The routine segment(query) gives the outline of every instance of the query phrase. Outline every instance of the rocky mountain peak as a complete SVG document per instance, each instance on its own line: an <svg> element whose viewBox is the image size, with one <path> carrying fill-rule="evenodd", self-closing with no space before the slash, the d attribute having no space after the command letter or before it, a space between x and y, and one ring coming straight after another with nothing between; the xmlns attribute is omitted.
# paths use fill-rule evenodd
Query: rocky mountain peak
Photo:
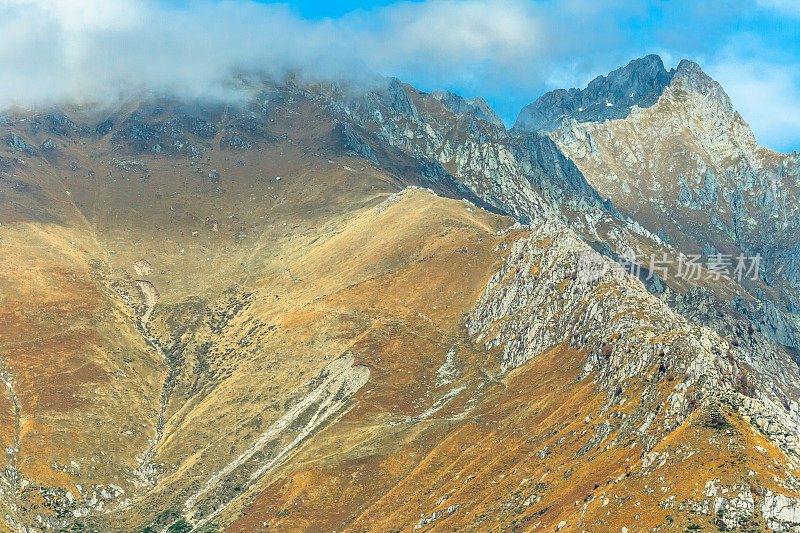
<svg viewBox="0 0 800 533"><path fill-rule="evenodd" d="M522 110L515 125L515 129L523 131L551 131L558 128L565 119L574 119L579 122L600 122L605 120L628 117L633 106L644 108L655 104L665 88L669 86L677 70L667 71L660 56L651 54L631 61L625 66L613 71L606 76L599 76L590 82L585 89L560 89L547 93Z"/></svg>
<svg viewBox="0 0 800 533"><path fill-rule="evenodd" d="M720 84L714 80L704 72L698 64L692 61L684 59L679 64L677 68L671 85L682 89L688 92L692 92L700 94L706 99L711 98L729 115L733 115L734 111L730 99Z"/></svg>
<svg viewBox="0 0 800 533"><path fill-rule="evenodd" d="M502 120L483 98L477 97L469 99L465 99L459 95L448 90L431 92L431 97L439 101L444 107L457 114L461 115L470 114L481 120L485 121L500 127L504 127Z"/></svg>

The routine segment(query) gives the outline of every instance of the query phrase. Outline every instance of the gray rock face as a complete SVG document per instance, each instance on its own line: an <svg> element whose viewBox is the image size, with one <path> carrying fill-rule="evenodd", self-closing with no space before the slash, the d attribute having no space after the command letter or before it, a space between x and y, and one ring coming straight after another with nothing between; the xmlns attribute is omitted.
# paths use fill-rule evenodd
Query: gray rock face
<svg viewBox="0 0 800 533"><path fill-rule="evenodd" d="M37 151L31 146L21 137L15 134L12 134L7 137L6 141L6 145L13 150L21 152L31 156L36 155Z"/></svg>
<svg viewBox="0 0 800 533"><path fill-rule="evenodd" d="M666 70L660 57L656 55L649 55L642 58L633 60L626 66L615 70L606 76L600 76L591 81L585 89L559 89L547 93L521 111L513 128L518 131L549 131L558 128L565 119L573 119L578 122L599 121L627 117L634 105L644 109L655 104L665 88L671 83L675 70Z"/></svg>
<svg viewBox="0 0 800 533"><path fill-rule="evenodd" d="M551 139L538 133L510 136L500 122L488 115L490 110L482 100L469 101L451 93L422 94L391 79L387 87L364 94L347 104L344 110L355 124L379 137L381 144L399 145L418 158L437 164L442 170L431 177L432 182L451 181L494 208L512 215L524 223L540 223L549 219L568 220L571 212L591 213L586 218L597 219L619 216L609 201L604 201L572 162L566 158ZM443 115L429 112L430 106L415 103L432 98L442 103L450 113ZM361 138L368 144L371 139L361 134ZM458 120L466 114L471 120ZM492 120L484 120L480 116L486 116Z"/></svg>
<svg viewBox="0 0 800 533"><path fill-rule="evenodd" d="M749 304L742 299L738 299L734 302L737 310L753 322L753 323L764 336L783 345L792 347L800 345L800 332L798 332L797 326L791 323L784 312L771 300L765 298L757 304Z"/></svg>
<svg viewBox="0 0 800 533"><path fill-rule="evenodd" d="M797 235L800 230L800 200L797 196L800 172L796 156L779 154L759 146L749 127L734 109L726 92L693 61L683 60L671 74L670 81L652 106L632 108L629 114L610 121L603 116L569 115L557 101L545 112L542 98L529 107L554 117L561 117L547 133L601 195L610 198L622 213L636 219L652 232L660 232L678 249L690 253L698 251L761 257L760 279L747 279L743 284L750 293L776 304L763 307L772 310L762 331L770 338L796 348L800 316ZM641 85L630 79L633 95ZM607 77L623 80L618 70ZM761 281L771 288L755 288ZM591 85L580 94L591 92Z"/></svg>
<svg viewBox="0 0 800 533"><path fill-rule="evenodd" d="M235 131L223 136L220 142L221 148L225 148L233 150L250 150L254 148L254 144L238 132Z"/></svg>
<svg viewBox="0 0 800 533"><path fill-rule="evenodd" d="M683 174L678 174L678 182L681 188L681 191L678 198L678 202L682 205L689 206L693 205L693 201L694 195L692 190L687 183Z"/></svg>
<svg viewBox="0 0 800 533"><path fill-rule="evenodd" d="M796 525L800 522L800 500L777 493L768 490L761 508L762 513L767 522L768 527L775 531L782 531L795 530Z"/></svg>
<svg viewBox="0 0 800 533"><path fill-rule="evenodd" d="M719 200L718 182L713 168L707 168L703 179L703 186L699 191L695 191L691 188L682 174L678 174L678 181L681 187L681 191L677 201L682 205L695 209L716 208Z"/></svg>
<svg viewBox="0 0 800 533"><path fill-rule="evenodd" d="M711 98L720 104L725 113L732 116L735 112L728 96L720 84L705 74L699 65L692 61L684 59L679 64L670 83L687 91L697 93Z"/></svg>
<svg viewBox="0 0 800 533"><path fill-rule="evenodd" d="M702 405L707 416L724 418L719 402L737 405L737 411L788 454L798 454L798 440L792 429L797 427L796 407L786 402L782 408L770 396L785 379L797 386L796 368L790 376L786 361L776 361L777 354L752 334L746 337L755 344L744 346L729 343L717 333L723 329L729 334L747 324L732 312L717 314L726 323L700 324L677 313L708 315L700 308L717 306L713 297L701 290L689 295L664 295L664 301L675 296L681 301L666 305L647 293L640 282L623 271L619 265L589 248L577 235L555 223L546 223L528 232L518 226L521 237L506 244L507 259L488 282L474 309L466 317L468 332L487 349L500 348L505 369L515 368L561 346L578 347L588 353L579 379L591 379L609 392L607 403L597 410L599 415L618 404L626 403L630 384L650 369L659 368L647 381L645 390L634 395L640 402L631 408L628 418L619 422L613 440L607 424L598 425L595 437L582 452L587 453L594 447L611 447L637 440L647 453L688 420L694 405ZM731 529L740 527L759 511L774 531L796 531L800 521L800 500L767 490L762 500L746 483L720 487L718 479L707 481L704 496L695 512L714 516L717 523ZM643 455L642 470L657 468L659 452ZM625 340L607 344L606 338Z"/></svg>
<svg viewBox="0 0 800 533"><path fill-rule="evenodd" d="M409 97L404 88L402 83L396 78L391 78L389 83L383 95L385 100L393 111L399 115L411 119L418 119L419 115L416 107Z"/></svg>
<svg viewBox="0 0 800 533"><path fill-rule="evenodd" d="M709 168L706 171L704 178L704 186L700 191L698 196L700 207L715 207L718 202L718 183L713 169Z"/></svg>
<svg viewBox="0 0 800 533"><path fill-rule="evenodd" d="M678 293L656 276L646 285L622 270L620 258L625 250L668 249L660 239L617 211L576 163L576 154L602 155L611 143L596 130L583 130L574 140L520 130L510 135L481 99L466 100L451 93L421 94L393 79L381 88L352 98L314 93L309 89L285 89L286 100L306 98L331 116L337 148L381 166L400 180L413 176L438 192L449 191L482 206L495 206L533 227L512 226L502 249L508 251L465 321L474 342L500 350L502 367L511 370L560 345L585 353L578 380L591 380L608 393L604 411L626 404L625 414L612 429L608 420L597 426L591 446L622 446L636 440L647 451L687 420L698 401L710 404L722 397L736 404L742 416L793 458L799 456L798 366L768 338L784 344L798 343L797 328L773 302L741 299L725 308L714 291L697 287ZM759 231L768 217L784 224L782 233L795 236L791 247L770 243L771 263L789 265L782 275L800 285L800 246L793 231L796 212L786 207L798 181L797 156L787 156L785 166L768 181L761 169L746 165L724 167L714 163L741 152L737 144L728 142L702 148L713 155L687 170L667 160L668 172L649 197L673 210L685 208L695 214L728 206L734 234ZM191 140L220 138L226 149L249 149L265 138L239 122L231 129L190 118L174 120L136 113L118 127L110 143L133 150L191 154ZM599 113L626 113L624 105L607 106L605 98L629 94L639 107L646 105L664 82L663 65L651 57L594 82L586 96ZM738 488L730 493L709 494L706 508L730 528L759 509L775 530L800 524L798 502L776 493L763 497ZM697 142L715 143L727 125L729 101L722 90L691 62L681 62L664 94L691 93L691 99L714 105L703 125L712 125ZM326 399L318 414L325 419L367 380L368 371L346 360L304 388L295 405L318 405L309 399L312 393ZM219 494L211 484L190 497L186 509L199 521L212 514ZM293 415L267 430L290 440L317 431L318 423L303 424ZM218 479L250 472L250 457L269 457L267 447L257 446L244 452ZM665 125L657 123L652 137L659 143L673 130L682 134L698 106ZM640 145L620 143L619 161L650 168ZM713 235L699 235L697 243L707 257L725 249ZM115 168L145 174L148 168L136 160L117 160ZM422 516L419 529L444 516L442 509ZM609 174L610 178L635 189L635 180ZM0 157L0 172L19 163ZM631 130L647 133L648 122L635 122ZM669 150L682 162L693 151ZM646 110L626 107L631 121ZM27 143L13 139L10 148L23 151ZM731 283L725 296L737 295L740 288ZM211 170L207 178L219 184L219 172ZM438 379L446 380L451 371L444 365ZM649 469L653 462L645 456L642 466ZM394 196L376 209L379 214Z"/></svg>
<svg viewBox="0 0 800 533"><path fill-rule="evenodd" d="M487 104L483 98L479 97L469 99L465 99L459 95L449 91L434 91L429 95L443 104L446 108L459 115L463 115L470 114L481 120L483 120L500 127L504 127L503 122L491 107Z"/></svg>
<svg viewBox="0 0 800 533"><path fill-rule="evenodd" d="M193 134L201 138L210 139L214 138L218 133L218 128L214 125L201 118L188 115L182 118L182 124Z"/></svg>
<svg viewBox="0 0 800 533"><path fill-rule="evenodd" d="M732 394L737 370L727 357L728 343L708 328L691 324L649 293L639 281L624 272L618 264L592 250L576 234L556 223L545 223L508 246L508 259L492 277L473 310L465 317L468 330L478 343L489 349L501 347L504 368L515 368L557 346L579 347L588 353L579 379L592 375L596 383L608 391L608 404L597 411L603 413L625 395L627 384L649 368L663 368L641 395L644 400L619 429L618 443L633 438L641 440L644 448L650 450L656 441L637 430L643 425L663 437L683 423L689 413L687 391L692 388L708 403L721 395ZM667 368L684 378L681 384L666 377ZM656 403L663 412L656 423L651 415ZM626 339L624 342L605 343L608 338ZM607 431L594 445L599 446L607 436ZM592 264L591 275L584 268Z"/></svg>
<svg viewBox="0 0 800 533"><path fill-rule="evenodd" d="M346 152L349 155L356 157L362 157L369 160L377 165L378 161L371 147L358 133L353 125L348 122L343 122L338 127L341 140Z"/></svg>
<svg viewBox="0 0 800 533"><path fill-rule="evenodd" d="M540 135L528 135L517 139L513 145L513 150L518 160L522 162L523 166L533 169L541 169L541 173L531 173L531 179L538 180L538 187L546 192L556 189L560 192L559 198L550 198L560 203L567 203L569 198L584 198L602 205L602 200L599 194L588 182L576 166L564 156L555 143L548 137ZM557 182L558 186L554 187Z"/></svg>
<svg viewBox="0 0 800 533"><path fill-rule="evenodd" d="M687 94L692 105L666 125L636 124L636 131L657 144L661 139L683 139L686 121L694 120L709 127L698 127L698 141L688 151L672 150L663 159L663 166L675 172L646 182L654 188L648 199L709 216L709 224L687 223L684 232L697 231L697 248L709 256L728 251L729 240L720 241L712 230L734 239L737 230L726 227L732 217L721 209L731 206L740 228L760 225L752 216L771 204L770 219L784 212L780 187L753 204L752 189L763 181L758 170L745 164L731 169L715 164L749 146L746 124L732 128L742 144L722 142L719 133L731 130L729 101L723 90L690 62L684 62L670 75L668 87L651 92L657 103L646 109L631 109L627 121L570 123L586 129L574 142L587 152L577 152L558 135L516 130L510 133L487 121L461 118L475 115L456 98L443 92L434 96L450 113L424 99L432 97L399 83L361 96L342 107L360 137L378 151L388 144L416 157L427 171L422 174L437 190L442 183L456 183L488 204L506 212L562 244L543 257L532 243L518 242L511 251L508 265L486 289L485 297L467 321L471 333L488 347L502 347L505 368L514 368L560 342L587 347L601 324L611 323L610 315L636 318L629 299L600 301L585 309L594 289L589 285L565 281L579 277L574 268L589 246L578 241L580 237L617 258L642 249L662 249L664 240L654 234L665 226L643 228L633 215L621 215L575 161L608 153L628 165L656 168L643 157L650 152L633 143L620 143L620 153L608 149L608 139L593 128L642 119L661 105L657 92L678 101ZM774 442L789 454L798 454L799 412L784 409L783 399L795 397L799 386L797 367L786 350L774 343L793 343L795 327L775 306L755 306L749 316L726 305L713 290L678 295L656 276L645 284L623 282L627 295L660 294L664 307L647 307L654 324L689 332L704 349L716 353L712 360L700 355L694 342L671 349L669 368L705 381L712 375L727 382L726 394L735 388L758 391L757 398L747 397L740 408ZM644 368L659 364L651 352L612 355L609 362L597 346L586 365L586 372L601 371L611 392L625 376L634 376ZM688 399L677 393L671 397L668 430L684 416ZM746 502L733 499L719 503L725 519L733 524ZM504 317L512 317L503 332L490 340L487 327ZM737 341L732 350L702 325ZM636 187L640 184L609 172L603 178ZM737 364L720 375L717 370L731 355ZM684 242L667 231L677 244L665 247L677 254ZM669 80L657 75L648 77L659 88ZM554 295L552 287L563 280L569 288ZM784 183L795 176L792 170L781 175ZM620 270L602 259L606 272ZM534 263L543 273L533 282ZM617 325L638 330L639 326L621 321ZM614 88L620 73L604 84ZM505 275L519 269L515 282ZM684 169L677 164L685 159L692 163ZM728 187L732 175L740 187ZM719 396L720 389L709 390L710 397ZM392 165L381 154L381 164ZM636 420L644 424L646 412ZM535 316L522 310L537 309ZM628 73L627 79L642 80Z"/></svg>
<svg viewBox="0 0 800 533"><path fill-rule="evenodd" d="M73 133L78 132L80 128L68 117L64 113L58 112L52 112L44 117L44 123L47 130L48 131L57 135L67 136Z"/></svg>
<svg viewBox="0 0 800 533"><path fill-rule="evenodd" d="M47 152L53 151L56 147L52 139L48 137L44 142L41 147L42 151Z"/></svg>

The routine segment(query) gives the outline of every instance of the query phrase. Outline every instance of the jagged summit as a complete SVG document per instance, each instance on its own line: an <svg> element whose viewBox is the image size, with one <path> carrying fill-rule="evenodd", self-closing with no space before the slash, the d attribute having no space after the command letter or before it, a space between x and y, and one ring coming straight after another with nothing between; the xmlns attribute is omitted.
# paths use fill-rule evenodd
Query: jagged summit
<svg viewBox="0 0 800 533"><path fill-rule="evenodd" d="M566 118L573 118L579 122L599 121L626 117L633 106L648 107L655 104L665 88L670 85L677 69L666 70L662 60L658 55L652 54L633 60L625 66L613 71L606 76L599 76L590 82L585 89L558 89L547 93L521 111L515 125L516 130L532 131L553 130Z"/></svg>
<svg viewBox="0 0 800 533"><path fill-rule="evenodd" d="M696 62L683 58L675 69L666 70L662 60L658 55L649 55L632 61L625 66L613 71L606 76L599 76L590 82L585 89L559 89L546 93L520 112L514 127L518 131L553 131L561 127L565 120L572 119L578 122L601 122L605 120L626 118L634 107L648 108L654 105L668 87L672 87L701 95L704 106L714 101L723 114L734 117L735 111L728 96L720 84L707 75Z"/></svg>
<svg viewBox="0 0 800 533"><path fill-rule="evenodd" d="M703 95L708 100L709 98L718 103L723 111L727 114L733 116L735 112L732 105L729 97L720 84L707 75L697 63L689 60L683 59L679 64L675 72L671 85L685 90Z"/></svg>
<svg viewBox="0 0 800 533"><path fill-rule="evenodd" d="M431 92L430 96L437 100L448 109L457 114L472 114L477 118L483 120L500 127L504 127L502 120L483 98L477 97L469 99L465 99L459 95L448 90Z"/></svg>
<svg viewBox="0 0 800 533"><path fill-rule="evenodd" d="M722 86L705 73L697 63L683 59L674 71L670 82L652 106L639 108L616 120L582 120L578 117L566 115L554 128L545 131L603 197L608 197L620 211L662 235L673 245L684 250L693 248L702 254L714 254L725 249L763 255L769 281L787 310L797 309L798 263L797 234L799 221L796 194L800 172L796 158L760 147L750 127L734 109ZM766 327L772 336L787 346L800 347L799 321L791 310L793 326Z"/></svg>

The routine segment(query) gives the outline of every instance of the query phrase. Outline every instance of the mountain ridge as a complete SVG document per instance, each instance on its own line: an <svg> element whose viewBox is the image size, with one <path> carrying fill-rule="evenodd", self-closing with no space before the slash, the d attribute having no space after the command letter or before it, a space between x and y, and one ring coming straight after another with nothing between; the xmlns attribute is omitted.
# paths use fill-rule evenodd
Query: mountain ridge
<svg viewBox="0 0 800 533"><path fill-rule="evenodd" d="M626 118L599 122L563 121L556 130L548 133L600 191L627 214L642 221L638 210L651 212L653 208L667 216L668 224L675 224L671 237L683 239L682 247L686 248L689 241L677 234L694 234L695 246L705 253L714 241L718 247L725 241L751 254L759 253L769 262L777 255L785 266L775 265L776 269L789 273L782 298L790 310L797 307L790 287L795 287L792 231L798 204L792 193L796 188L797 164L792 158L760 147L749 127L735 110L721 86L705 74L696 63L682 61L670 85L652 107L633 110ZM680 216L693 217L700 209L710 210L708 226L719 228L716 236L702 237L682 220L669 221L676 214L665 211L666 200L675 202L678 211L687 208L690 212ZM778 251L758 241L764 225L772 225ZM765 211L773 214L757 223L750 218ZM622 145L636 146L639 154L647 154L644 161ZM669 144L671 151L692 154L677 159L664 149ZM649 227L655 229L653 217Z"/></svg>
<svg viewBox="0 0 800 533"><path fill-rule="evenodd" d="M660 56L652 54L644 57L632 60L625 66L613 71L606 76L601 75L592 80L585 89L558 89L548 92L521 110L514 126L515 130L540 131L556 128L564 118L574 118L580 122L626 117L633 106L646 107L653 105L663 91L671 82L677 69L667 71Z"/></svg>
<svg viewBox="0 0 800 533"><path fill-rule="evenodd" d="M777 333L787 314L768 279L715 278L704 262L698 280L685 280L672 270L632 272L628 254L672 257L696 250L655 226L609 190L583 156L592 153L584 130L518 133L477 115L484 105L449 94L427 94L393 78L368 91L351 91L339 84L262 83L243 106L189 105L179 99L142 99L99 119L71 111L8 115L0 148L0 235L9 259L0 264L0 342L4 348L1 439L4 449L0 501L8 530L81 528L88 531L421 530L619 530L624 527L660 530L712 527L787 531L800 525L800 371ZM690 198L663 194L665 204L692 214L724 200L725 168L707 175L685 172ZM664 99L623 119L569 127L597 128L637 119L661 130L686 93L677 83ZM725 130L725 105L678 107L677 131L699 109ZM716 90L687 67L686 87ZM589 134L597 149L612 150L598 128ZM637 186L640 157L624 177ZM755 186L763 179L755 168L741 167ZM697 154L701 158L716 139L700 139ZM687 235L695 218L675 226Z"/></svg>

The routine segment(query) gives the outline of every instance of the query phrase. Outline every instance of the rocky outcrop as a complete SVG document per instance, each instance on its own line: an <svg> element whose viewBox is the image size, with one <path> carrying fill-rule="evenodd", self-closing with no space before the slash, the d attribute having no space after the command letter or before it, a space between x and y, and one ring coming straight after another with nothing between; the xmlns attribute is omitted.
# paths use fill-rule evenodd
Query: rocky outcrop
<svg viewBox="0 0 800 533"><path fill-rule="evenodd" d="M48 505L19 514L53 528L107 523L154 530L223 529L237 517L252 519L243 529L403 530L519 528L617 530L608 521L649 522L647 530L689 527L698 518L732 529L755 515L775 529L796 527L800 376L789 348L798 331L775 291L798 281L799 247L791 238L797 156L768 156L751 141L720 89L690 62L668 73L651 57L594 82L583 97L599 122L583 122L583 110L543 117L563 125L557 132L506 131L483 101L445 93L424 94L394 79L364 92L331 85L266 84L246 109L227 113L165 101L122 110L96 128L38 119L36 131L14 123L10 131L36 146L56 134L58 155L37 161L66 176L54 184L28 160L4 165L19 177L18 188L44 185L68 223L34 228L69 261L53 275L59 283L113 278L96 289L48 284L28 311L3 293L5 332L36 331L78 295L108 294L90 314L82 301L65 323L97 325L79 338L103 341L71 349L72 337L50 346L26 373L37 376L68 359L93 356L75 375L100 366L97 379L58 398L46 415L52 436L77 434L57 449L75 454L106 424L121 420L81 472L57 459L39 487ZM636 254L733 253L738 242L764 252L770 264L787 265L744 287L730 279L703 279L695 285L626 271ZM3 509L12 507L20 454L14 441L15 427L35 424L25 398L44 410L45 394L18 380L1 399L9 415ZM16 366L29 364L28 350L47 340L21 340ZM39 278L14 264L3 275L21 276L17 288ZM71 490L89 472L100 495ZM142 157L80 158L81 153L106 153L139 152ZM93 266L91 273L70 271L81 253ZM149 261L131 261L145 256L159 264L158 295ZM751 237L766 228L774 230L758 249ZM165 238L130 240L132 228ZM148 217L129 211L130 198L137 198ZM85 166L60 168L61 153ZM20 151L6 144L0 165ZM480 207L511 214L519 222L486 213ZM79 231L95 223L92 242ZM412 184L458 201L420 193ZM67 410L84 389L88 400ZM147 404L129 421L127 408ZM150 176L150 182L128 179L131 173ZM16 210L21 194L3 205ZM136 335L116 339L128 326ZM144 389L148 402L130 393Z"/></svg>
<svg viewBox="0 0 800 533"><path fill-rule="evenodd" d="M136 280L137 285L141 291L144 297L145 311L141 317L140 322L143 328L145 327L152 315L159 297L158 292L155 287L151 282L144 280Z"/></svg>
<svg viewBox="0 0 800 533"><path fill-rule="evenodd" d="M159 108L151 109L146 106L131 114L117 129L113 129L113 123L110 123L113 131L110 141L113 147L136 153L148 153L155 154L164 153L188 155L192 157L199 157L202 150L187 136L183 129L182 121L179 117L170 116L164 120L159 120L159 115L165 114L164 110ZM213 128L205 128L196 121L188 121L189 127L198 132L200 138L207 139L212 132Z"/></svg>
<svg viewBox="0 0 800 533"><path fill-rule="evenodd" d="M578 168L564 156L550 138L536 133L511 137L501 123L490 116L483 118L488 112L480 101L469 101L449 92L425 94L390 79L384 88L363 94L345 103L342 110L365 130L392 145L399 145L419 157L438 165L448 177L444 180L462 184L465 189L490 206L513 215L524 223L539 223L556 218L583 228L587 233L592 234L595 223L602 218L619 218L619 214L608 201L602 200L597 192L585 179ZM431 99L443 105L450 112L445 114L430 111ZM329 97L338 98L341 93L334 91ZM368 152L362 150L362 156L370 160ZM350 142L356 147L362 143Z"/></svg>
<svg viewBox="0 0 800 533"><path fill-rule="evenodd" d="M36 149L29 145L27 141L20 136L15 134L9 134L6 139L6 145L13 150L23 153L27 155L34 156L38 153Z"/></svg>
<svg viewBox="0 0 800 533"><path fill-rule="evenodd" d="M767 522L768 527L777 532L788 531L795 531L800 523L800 499L786 496L782 494L767 491L761 508L761 512Z"/></svg>
<svg viewBox="0 0 800 533"><path fill-rule="evenodd" d="M135 272L137 276L146 276L152 274L152 266L149 261L144 259L140 259L133 263L134 272Z"/></svg>
<svg viewBox="0 0 800 533"><path fill-rule="evenodd" d="M648 292L638 280L625 272L617 263L596 253L571 231L551 222L523 233L502 251L507 258L488 283L475 308L467 316L466 327L477 343L489 350L499 348L505 370L515 369L562 345L586 355L580 379L589 379L607 392L607 401L597 412L599 418L617 405L626 404L626 420L615 428L615 439L609 443L611 422L600 423L593 445L605 444L606 448L636 441L649 453L692 417L713 428L728 425L725 405L734 406L738 413L796 463L800 455L797 416L787 414L774 400L775 385L765 360L775 356L767 350L757 355L730 343L709 328L691 323ZM746 526L758 508L769 527L777 531L792 530L800 526L800 504L795 498L767 491L762 499L753 496L750 485L718 486L718 479L707 482L703 497L692 504L696 511L715 517L718 526L733 529ZM646 452L641 461L644 473L659 459ZM748 367L761 373L754 382ZM797 375L788 378L796 391ZM790 488L799 488L789 475ZM781 373L788 363L783 361Z"/></svg>
<svg viewBox="0 0 800 533"><path fill-rule="evenodd" d="M368 160L377 165L378 160L369 144L363 139L360 136L353 125L348 122L342 122L338 128L341 142L344 147L346 153L354 157L361 157Z"/></svg>
<svg viewBox="0 0 800 533"><path fill-rule="evenodd" d="M638 280L626 273L619 264L600 255L568 229L549 223L534 229L529 236L516 240L508 250L507 261L490 280L476 307L467 318L468 331L488 349L502 346L504 367L513 369L557 344L564 343L589 352L584 372L600 371L614 387L660 361L659 357L670 356L661 362L672 366L671 371L688 372L692 365L699 365L712 373L703 377L711 387L717 387L722 376L716 366L733 375L734 369L722 359L729 350L728 344L710 330L692 325L650 294ZM608 339L624 338L627 342L607 344ZM665 344L654 340L661 337L675 339Z"/></svg>
<svg viewBox="0 0 800 533"><path fill-rule="evenodd" d="M479 119L485 121L502 128L504 127L503 122L493 109L489 106L483 98L477 97L469 99L465 99L459 95L450 91L437 91L430 93L431 97L439 101L445 107L457 115L461 115L470 114Z"/></svg>

